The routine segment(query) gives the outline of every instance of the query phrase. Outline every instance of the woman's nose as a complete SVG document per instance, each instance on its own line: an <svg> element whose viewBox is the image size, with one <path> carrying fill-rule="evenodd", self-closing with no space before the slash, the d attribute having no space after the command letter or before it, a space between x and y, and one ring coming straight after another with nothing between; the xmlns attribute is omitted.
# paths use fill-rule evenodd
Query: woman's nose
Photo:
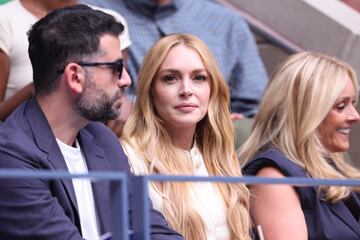
<svg viewBox="0 0 360 240"><path fill-rule="evenodd" d="M191 79L186 79L182 81L181 86L180 92L180 96L187 96L185 97L191 96L193 92L192 89L192 83Z"/></svg>
<svg viewBox="0 0 360 240"><path fill-rule="evenodd" d="M351 108L348 119L354 123L359 122L360 120L360 116L355 106L351 106Z"/></svg>

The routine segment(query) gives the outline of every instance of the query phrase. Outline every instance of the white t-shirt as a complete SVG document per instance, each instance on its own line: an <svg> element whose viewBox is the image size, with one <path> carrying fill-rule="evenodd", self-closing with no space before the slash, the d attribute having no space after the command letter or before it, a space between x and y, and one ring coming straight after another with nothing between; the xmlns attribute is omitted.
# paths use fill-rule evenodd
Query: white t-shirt
<svg viewBox="0 0 360 240"><path fill-rule="evenodd" d="M13 0L0 6L0 49L10 57L10 68L9 77L5 94L5 100L9 98L32 81L32 69L30 60L28 54L28 43L27 32L30 28L38 19L34 15L24 8L19 0ZM116 12L111 10L88 5L94 9L101 10L112 15L126 27L120 36L121 48L122 50L130 46L131 42L129 36L127 24L124 18Z"/></svg>
<svg viewBox="0 0 360 240"><path fill-rule="evenodd" d="M0 6L0 49L10 57L10 69L7 87L5 93L5 100L12 96L23 87L32 82L32 69L30 60L28 54L28 41L26 32L30 29L31 25L39 20L22 6L19 0L14 0Z"/></svg>
<svg viewBox="0 0 360 240"><path fill-rule="evenodd" d="M85 239L90 240L99 240L99 231L97 217L95 209L94 199L90 180L81 178L73 178L72 181L76 197L80 220L82 235ZM86 162L79 145L76 140L76 147L72 147L64 143L58 139L56 139L59 147L64 158L69 172L72 173L78 173L83 174L88 172Z"/></svg>
<svg viewBox="0 0 360 240"><path fill-rule="evenodd" d="M195 182L190 193L191 203L192 207L198 212L207 228L207 240L230 240L230 231L227 222L225 205L221 194L216 186L210 182ZM137 175L145 175L149 173L143 159L127 144L123 141L121 143L126 154L127 154L131 167L132 172ZM203 158L198 148L194 146L189 153L195 169L194 174L196 176L208 176L208 172L205 165ZM153 188L151 182L149 185L149 196L152 201L154 209L155 209L163 213L163 203L162 196Z"/></svg>

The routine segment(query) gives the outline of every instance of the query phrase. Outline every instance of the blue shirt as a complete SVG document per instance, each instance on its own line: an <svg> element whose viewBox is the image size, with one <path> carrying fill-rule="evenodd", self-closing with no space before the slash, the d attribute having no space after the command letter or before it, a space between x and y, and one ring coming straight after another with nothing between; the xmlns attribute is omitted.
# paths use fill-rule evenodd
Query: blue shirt
<svg viewBox="0 0 360 240"><path fill-rule="evenodd" d="M109 0L105 1L99 0L84 0L85 2L112 9L119 12L128 21L130 37L133 43L129 49L128 69L134 83L136 84L136 77L144 56L153 43L165 35L173 33L190 33L195 35L204 41L213 53L218 63L224 77L230 86L231 104L231 111L241 113L247 116L251 116L255 114L267 82L267 75L257 49L256 44L247 24L241 16L235 12L215 2L206 0L174 0L171 4L158 6L154 0ZM134 84L130 88L131 93L135 92Z"/></svg>

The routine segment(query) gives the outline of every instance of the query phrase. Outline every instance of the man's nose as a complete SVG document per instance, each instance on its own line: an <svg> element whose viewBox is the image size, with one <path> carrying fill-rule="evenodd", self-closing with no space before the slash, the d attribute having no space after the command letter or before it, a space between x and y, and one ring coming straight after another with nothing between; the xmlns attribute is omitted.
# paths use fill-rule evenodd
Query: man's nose
<svg viewBox="0 0 360 240"><path fill-rule="evenodd" d="M131 84L131 79L126 69L124 67L121 78L117 81L118 87L121 88L125 88L130 86Z"/></svg>

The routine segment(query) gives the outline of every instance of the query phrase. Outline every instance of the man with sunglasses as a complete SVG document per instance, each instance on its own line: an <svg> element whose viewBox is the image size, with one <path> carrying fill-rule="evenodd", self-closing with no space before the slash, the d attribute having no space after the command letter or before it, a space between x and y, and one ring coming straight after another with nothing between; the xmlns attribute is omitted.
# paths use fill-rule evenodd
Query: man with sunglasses
<svg viewBox="0 0 360 240"><path fill-rule="evenodd" d="M29 55L32 63L35 92L35 97L19 106L0 127L0 169L17 169L33 171L45 170L56 171L68 171L72 173L86 173L92 171L119 171L129 173L129 165L114 133L99 122L117 118L120 113L126 87L132 82L123 66L119 37L124 27L111 16L83 5L77 5L53 11L34 25L29 33ZM111 232L110 185L109 181L99 181L91 182L87 179L41 179L14 178L0 180L0 239L32 239L61 240L67 239L78 240L82 239L97 240ZM182 237L169 228L164 218L157 212L152 209L150 214L152 239L182 239Z"/></svg>

